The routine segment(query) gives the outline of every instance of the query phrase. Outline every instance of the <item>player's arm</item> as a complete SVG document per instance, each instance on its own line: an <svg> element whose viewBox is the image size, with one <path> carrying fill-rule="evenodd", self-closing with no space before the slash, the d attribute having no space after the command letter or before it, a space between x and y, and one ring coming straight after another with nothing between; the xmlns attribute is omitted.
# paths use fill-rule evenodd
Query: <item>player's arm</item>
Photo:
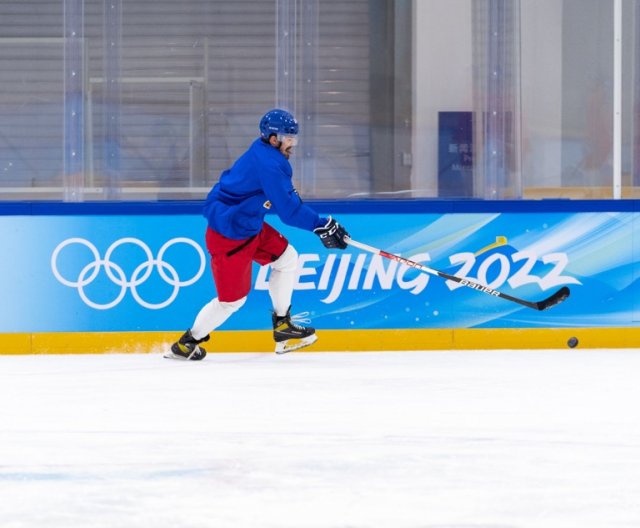
<svg viewBox="0 0 640 528"><path fill-rule="evenodd" d="M323 225L323 221L315 210L303 203L293 185L291 179L292 177L278 167L272 167L261 175L262 185L265 194L273 206L275 211L283 222L289 225L310 231L312 231L317 227Z"/></svg>
<svg viewBox="0 0 640 528"><path fill-rule="evenodd" d="M280 219L286 224L312 231L319 236L325 247L345 249L347 245L344 241L344 237L349 235L344 228L332 217L321 218L315 210L303 203L292 183L290 178L286 174L272 174L270 179L264 184L265 193L273 205Z"/></svg>

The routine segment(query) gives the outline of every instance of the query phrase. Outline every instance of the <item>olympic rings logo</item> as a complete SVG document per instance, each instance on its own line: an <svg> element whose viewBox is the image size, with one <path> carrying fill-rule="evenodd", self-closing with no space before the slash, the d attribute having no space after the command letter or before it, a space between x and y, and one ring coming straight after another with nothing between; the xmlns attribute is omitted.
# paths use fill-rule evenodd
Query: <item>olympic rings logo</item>
<svg viewBox="0 0 640 528"><path fill-rule="evenodd" d="M206 263L204 252L198 244L189 238L180 237L171 239L162 246L155 258L147 245L137 238L127 237L112 243L107 250L105 256L101 258L96 246L84 238L69 238L58 245L53 252L51 258L51 269L56 279L65 286L77 288L79 295L86 305L97 310L108 310L118 305L124 298L129 288L133 297L140 306L153 310L161 309L171 304L178 295L180 288L194 284L203 274ZM163 260L166 251L171 247L178 244L185 244L194 248L199 258L200 263L198 271L191 277L185 280L181 280L175 267ZM73 280L63 277L58 268L58 258L60 254L66 247L77 244L87 247L93 256L93 261L84 266L78 275L77 279ZM97 278L102 268L113 283L120 287L120 291L113 301L102 304L94 302L88 298L85 288ZM149 279L155 268L163 281L173 288L171 293L167 299L160 303L151 303L142 299L138 291L138 287ZM111 260L115 250L126 244L132 244L142 249L147 260L139 264L128 279L123 268Z"/></svg>

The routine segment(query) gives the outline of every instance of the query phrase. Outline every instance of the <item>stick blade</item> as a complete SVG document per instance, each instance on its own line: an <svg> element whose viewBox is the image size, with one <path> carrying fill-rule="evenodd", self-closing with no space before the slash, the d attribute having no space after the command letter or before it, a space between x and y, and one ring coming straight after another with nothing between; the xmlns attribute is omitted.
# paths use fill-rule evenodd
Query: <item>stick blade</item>
<svg viewBox="0 0 640 528"><path fill-rule="evenodd" d="M541 311L552 307L562 302L567 299L570 295L570 289L566 286L564 286L549 297L543 300L536 303L536 308Z"/></svg>

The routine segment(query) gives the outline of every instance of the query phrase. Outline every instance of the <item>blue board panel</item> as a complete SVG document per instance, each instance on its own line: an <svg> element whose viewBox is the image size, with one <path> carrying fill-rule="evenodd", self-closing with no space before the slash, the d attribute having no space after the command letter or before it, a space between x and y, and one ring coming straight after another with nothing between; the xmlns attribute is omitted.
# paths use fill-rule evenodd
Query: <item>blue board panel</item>
<svg viewBox="0 0 640 528"><path fill-rule="evenodd" d="M355 239L522 298L538 301L566 284L573 293L565 303L542 313L465 288L359 250L327 251L314 234L288 227L271 215L267 220L287 236L300 254L293 312L308 312L314 326L333 329L500 328L631 326L638 324L638 244L640 229L636 211L502 211L430 212L427 206L424 212L340 212L339 217ZM126 214L0 215L0 242L5 250L0 263L0 286L4 297L0 312L0 332L181 330L191 325L199 307L216 295L204 243L205 220L198 214ZM253 288L241 317L233 317L225 324L224 329L266 329L270 327L270 303L267 286L269 268L254 267ZM322 214L335 213L335 203L314 204Z"/></svg>

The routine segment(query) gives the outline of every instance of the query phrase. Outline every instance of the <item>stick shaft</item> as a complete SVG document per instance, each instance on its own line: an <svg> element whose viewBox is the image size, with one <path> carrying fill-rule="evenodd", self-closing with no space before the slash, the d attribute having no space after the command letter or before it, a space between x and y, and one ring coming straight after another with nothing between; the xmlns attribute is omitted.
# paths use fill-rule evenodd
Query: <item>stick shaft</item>
<svg viewBox="0 0 640 528"><path fill-rule="evenodd" d="M445 273L425 265L400 256L363 243L359 242L347 237L344 241L350 245L371 253L376 254L401 263L429 274L438 276L445 279L453 281L482 293L501 298L537 310L543 310L561 302L569 296L569 289L564 287L542 301L534 302L528 301L499 291L469 280Z"/></svg>

